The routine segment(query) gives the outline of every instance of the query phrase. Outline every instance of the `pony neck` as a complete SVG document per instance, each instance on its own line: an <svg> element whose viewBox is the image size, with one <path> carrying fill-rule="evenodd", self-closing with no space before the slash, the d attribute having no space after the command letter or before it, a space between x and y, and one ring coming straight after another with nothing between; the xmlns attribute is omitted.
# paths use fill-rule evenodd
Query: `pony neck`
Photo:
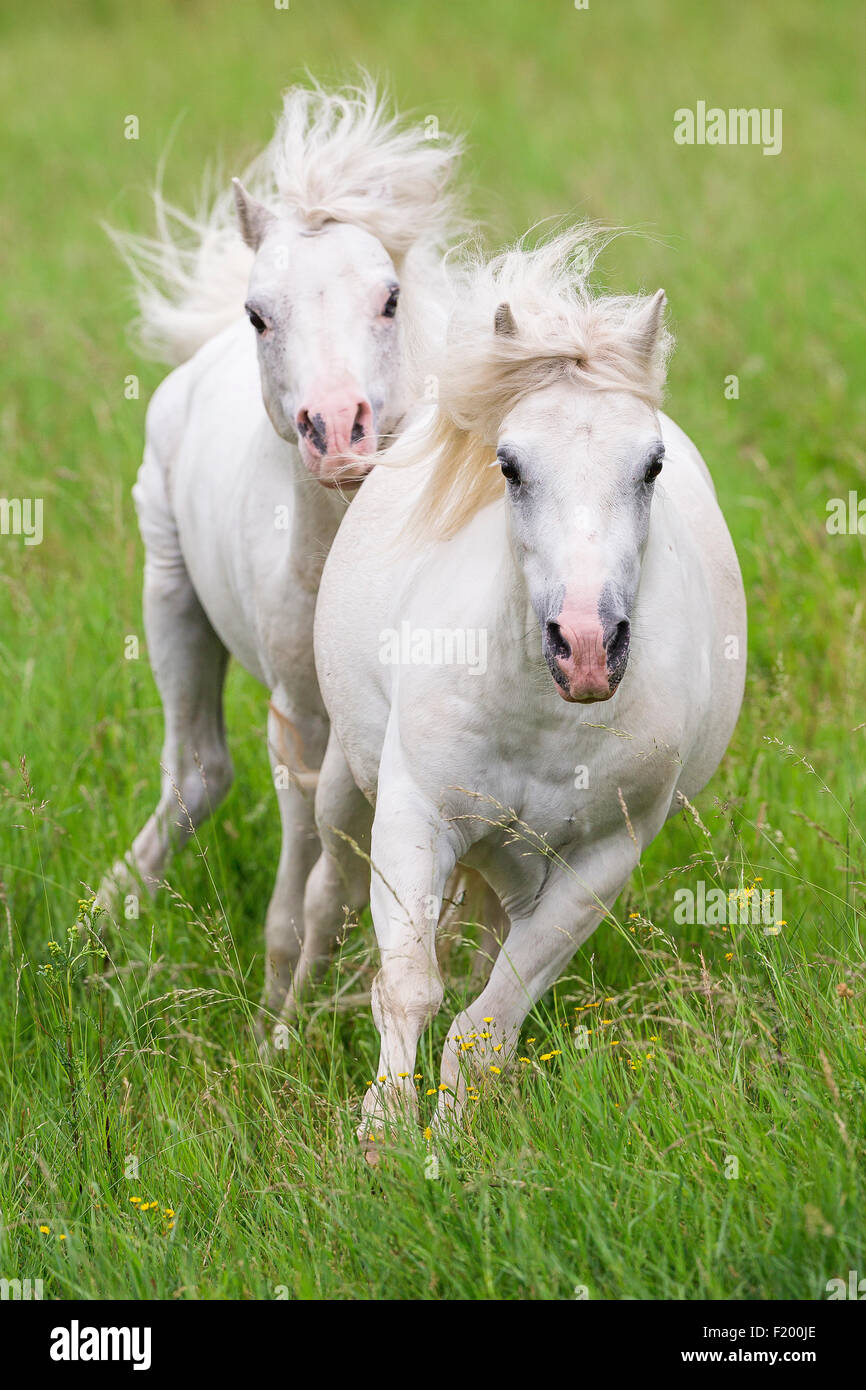
<svg viewBox="0 0 866 1390"><path fill-rule="evenodd" d="M287 532L286 561L301 577L303 586L316 591L328 552L354 492L325 487L312 476L304 463L297 445L286 442L293 482L292 514Z"/></svg>

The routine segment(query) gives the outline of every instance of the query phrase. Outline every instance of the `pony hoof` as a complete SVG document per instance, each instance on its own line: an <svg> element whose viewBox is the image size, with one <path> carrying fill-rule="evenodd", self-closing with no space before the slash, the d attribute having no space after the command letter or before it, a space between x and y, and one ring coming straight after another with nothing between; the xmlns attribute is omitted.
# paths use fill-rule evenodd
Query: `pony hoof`
<svg viewBox="0 0 866 1390"><path fill-rule="evenodd" d="M96 894L94 905L99 911L104 924L114 929L121 929L126 918L124 912L127 898L134 898L137 904L144 895L142 891L142 883L135 874L128 860L122 859L115 862L111 869L102 879Z"/></svg>
<svg viewBox="0 0 866 1390"><path fill-rule="evenodd" d="M94 900L94 908L98 911L100 920L102 924L116 930L120 927L121 917L121 905L124 894L122 885L118 883L117 874L122 867L119 863L101 881Z"/></svg>
<svg viewBox="0 0 866 1390"><path fill-rule="evenodd" d="M290 1035L288 1027L285 1023L272 1024L269 1015L265 1014L258 1017L255 1024L255 1032L257 1039L257 1051L260 1058L265 1061L275 1053L288 1051L290 1043Z"/></svg>
<svg viewBox="0 0 866 1390"><path fill-rule="evenodd" d="M371 1167L378 1167L385 1150L385 1135L382 1129L374 1130L368 1122L360 1124L356 1132L361 1146L363 1156L367 1164Z"/></svg>

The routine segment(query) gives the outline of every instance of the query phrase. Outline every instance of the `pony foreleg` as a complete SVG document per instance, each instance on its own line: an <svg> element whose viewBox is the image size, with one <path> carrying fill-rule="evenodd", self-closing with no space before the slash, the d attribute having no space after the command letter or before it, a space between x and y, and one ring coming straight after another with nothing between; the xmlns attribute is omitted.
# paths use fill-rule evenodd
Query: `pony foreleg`
<svg viewBox="0 0 866 1390"><path fill-rule="evenodd" d="M326 734L326 718L295 715L282 689L278 687L272 694L268 717L268 750L280 813L282 834L281 850L274 886L265 921L266 962L264 987L258 1029L262 1035L280 1012L301 952L304 932L304 895L306 882L319 850L314 813L314 791Z"/></svg>
<svg viewBox="0 0 866 1390"><path fill-rule="evenodd" d="M436 956L435 939L443 892L458 855L452 832L432 811L396 789L394 795L380 794L373 828L371 852L372 864L370 904L382 963L372 988L372 1013L382 1041L377 1073L364 1098L359 1137L367 1142L367 1158L371 1158L388 1116L417 1114L417 1098L413 1077L419 1037L440 1008L444 993Z"/></svg>
<svg viewBox="0 0 866 1390"><path fill-rule="evenodd" d="M626 883L639 857L631 840L624 835L594 846L589 854L572 867L560 868L549 882L536 908L529 916L515 919L506 941L495 960L490 979L478 998L456 1017L449 1030L443 1054L440 1091L436 1119L437 1127L458 1118L464 1104L468 1085L494 1081L513 1056L523 1022L529 1012L560 975L579 946L591 935Z"/></svg>
<svg viewBox="0 0 866 1390"><path fill-rule="evenodd" d="M372 811L366 799L356 786L338 741L332 731L319 777L316 799L316 819L322 850L307 882L304 899L303 939L300 955L281 1014L284 1023L294 1019L303 992L308 983L326 968L345 920L344 908L351 913L359 911L367 902L369 894L369 852Z"/></svg>

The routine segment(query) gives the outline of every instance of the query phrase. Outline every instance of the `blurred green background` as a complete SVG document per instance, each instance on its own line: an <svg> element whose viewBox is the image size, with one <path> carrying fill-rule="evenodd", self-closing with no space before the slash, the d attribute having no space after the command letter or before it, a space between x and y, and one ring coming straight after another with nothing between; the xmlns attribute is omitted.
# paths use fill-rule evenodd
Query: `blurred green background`
<svg viewBox="0 0 866 1390"><path fill-rule="evenodd" d="M651 1255L617 1264L599 1229L594 1184L570 1190L570 1230L586 1229L578 1264L545 1269L547 1201L539 1196L537 1246L528 1243L522 1280L504 1242L478 1276L477 1296L565 1296L583 1268L608 1296L816 1296L824 1273L863 1255L853 1218L863 1159L862 927L866 710L863 537L827 535L826 502L866 486L866 317L864 129L866 10L855 0L781 0L698 7L684 0L591 0L586 11L565 0L402 1L293 0L285 12L266 0L0 5L3 196L0 212L0 495L44 498L44 544L0 537L0 872L8 964L0 1005L0 1052L7 1051L5 1223L28 1237L48 1207L92 1230L76 1256L38 1255L55 1292L257 1292L275 1278L264 1250L288 1244L282 1206L246 1204L270 1235L258 1248L238 1206L212 1258L207 1214L222 1198L232 1143L244 1174L299 1163L345 1194L345 1229L377 1239L382 1218L350 1156L352 1105L375 1055L367 1010L333 1016L333 1034L312 1032L308 1103L288 1141L302 1064L286 1061L292 1085L225 1080L224 1115L269 1115L276 1147L263 1158L259 1135L176 1152L215 1066L231 1079L244 1055L244 1018L224 1002L183 1025L191 1057L173 1071L167 1049L140 1037L141 1011L168 986L257 992L262 920L277 857L278 827L264 748L265 695L239 670L230 675L227 716L238 778L227 804L171 875L184 901L161 903L128 944L117 974L135 994L122 1040L94 1025L92 991L79 979L81 1015L45 991L36 967L76 915L76 901L129 842L155 801L162 718L146 660L124 661L123 637L140 632L141 548L129 492L139 461L146 401L163 373L129 345L130 285L99 224L150 230L149 188L167 151L165 191L190 207L207 166L233 173L270 138L281 90L310 71L324 84L352 79L359 63L389 82L399 107L467 133L467 205L496 245L546 217L589 217L644 233L618 239L603 259L604 284L618 290L666 288L677 341L666 408L697 442L713 473L743 567L751 615L746 706L725 763L699 804L730 883L754 874L785 891L786 936L726 965L729 943L707 927L690 930L682 958L722 971L719 989L771 1011L745 1025L747 1038L788 1042L820 1100L788 1088L748 1095L737 1029L718 1035L688 1085L658 1090L657 1126L728 1088L756 1133L796 1133L797 1153L754 1156L767 1190L732 1215L730 1193L695 1192L692 1231L679 1239L662 1172L647 1161L631 1178L636 1214L652 1205L658 1225ZM99 1134L118 1123L136 1151L175 1154L162 1177L186 1193L191 1225L169 1261L136 1231L117 1236L128 1216L118 1155L87 1149L70 1115L69 1076L97 1108ZM707 106L783 108L783 152L771 158L755 146L681 147L673 139L675 109ZM387 1251L356 1268L332 1222L303 1210L296 1230L317 1231L312 1281L285 1279L298 1293L392 1294ZM677 823L655 842L621 908L670 926L672 869L698 873L708 848L693 825ZM576 959L570 979L627 990L637 977L662 1001L665 980L626 938L604 927ZM466 1262L486 1218L455 1168L463 1224L452 1248L434 1253L422 1220L399 1239L417 1241L419 1269L441 1261L437 1296L455 1296L447 1269L462 1236ZM328 1178L323 1148L297 1138L317 1123L316 1095L334 1103L343 1167ZM81 1170L119 1213L109 1236L71 1176ZM415 1203L433 1200L410 1166L393 1178ZM600 1146L591 1114L574 1112L573 1143ZM565 1122L552 1107L549 1130L532 1141L551 1158ZM198 915L232 934L229 968ZM87 1070L94 1037L110 1048L111 1073ZM603 1180L621 1182L629 1156L619 1145ZM700 1273L689 1274L689 1239L706 1241ZM257 1273L237 1273L234 1257L243 1245ZM353 948L369 976L369 931ZM141 376L141 399L124 398L128 374ZM825 1080L821 1051L841 1085L841 1100ZM139 140L124 139L126 116L138 116ZM300 1235L293 1270L310 1260ZM729 376L739 377L738 400L724 395ZM407 1276L404 1296L429 1296Z"/></svg>

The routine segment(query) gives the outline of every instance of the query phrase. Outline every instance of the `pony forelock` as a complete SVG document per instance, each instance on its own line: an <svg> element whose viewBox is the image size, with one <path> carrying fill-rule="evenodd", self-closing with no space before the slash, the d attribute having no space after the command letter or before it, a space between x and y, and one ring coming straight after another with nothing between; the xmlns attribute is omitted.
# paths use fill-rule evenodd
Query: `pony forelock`
<svg viewBox="0 0 866 1390"><path fill-rule="evenodd" d="M644 329L652 300L643 295L593 294L588 281L599 253L616 234L584 224L547 238L532 248L523 241L487 261L474 245L449 261L450 304L447 332L437 361L431 365L437 404L424 429L410 431L384 455L382 462L393 467L427 463L429 476L416 505L408 530L415 536L451 537L480 509L503 494L505 484L498 470L491 467L501 422L519 400L551 383L564 380L591 390L625 391L655 408L660 404L673 340L660 318L649 338Z"/></svg>
<svg viewBox="0 0 866 1390"><path fill-rule="evenodd" d="M329 92L314 81L288 89L272 141L240 176L248 191L277 215L295 219L314 230L330 221L349 222L373 234L397 262L417 267L417 275L432 275L445 245L463 233L451 185L462 147L460 138L429 131L423 120L403 121L391 108L387 97L365 73L357 85ZM195 213L187 213L168 202L162 194L161 173L153 193L157 232L151 237L107 229L133 275L139 306L137 340L148 354L173 365L182 362L241 314L254 255L240 237L232 194L227 180L206 179Z"/></svg>
<svg viewBox="0 0 866 1390"><path fill-rule="evenodd" d="M404 124L368 75L358 86L330 93L318 85L292 87L285 95L283 110L266 157L274 193L279 203L315 229L330 220L349 222L370 232L398 259L420 241L442 248L453 236L456 217L454 201L449 185L462 148L461 140L427 128L420 120ZM268 202L268 192L258 195Z"/></svg>

